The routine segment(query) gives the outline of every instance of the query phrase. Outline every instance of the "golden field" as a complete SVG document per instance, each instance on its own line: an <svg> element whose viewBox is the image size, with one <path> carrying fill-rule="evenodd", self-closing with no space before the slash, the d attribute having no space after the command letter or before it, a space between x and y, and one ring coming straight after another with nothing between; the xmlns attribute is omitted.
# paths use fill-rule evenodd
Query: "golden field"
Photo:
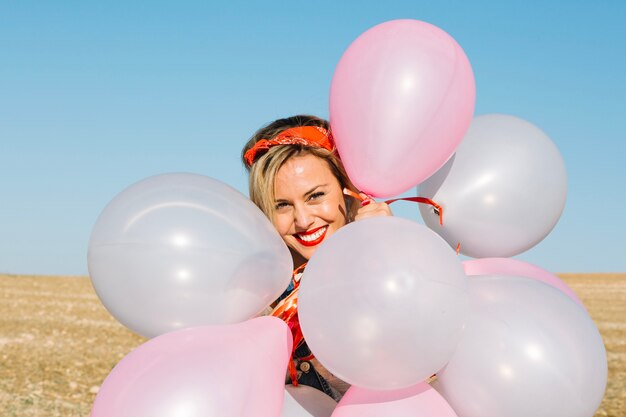
<svg viewBox="0 0 626 417"><path fill-rule="evenodd" d="M88 416L99 386L114 366L129 352L145 340L129 331L110 316L98 299L87 277L49 277L0 275L0 416L7 417L47 416L52 417ZM595 416L626 417L626 274L560 274L561 278L579 295L599 328L606 346L609 364L609 379L605 397Z"/></svg>

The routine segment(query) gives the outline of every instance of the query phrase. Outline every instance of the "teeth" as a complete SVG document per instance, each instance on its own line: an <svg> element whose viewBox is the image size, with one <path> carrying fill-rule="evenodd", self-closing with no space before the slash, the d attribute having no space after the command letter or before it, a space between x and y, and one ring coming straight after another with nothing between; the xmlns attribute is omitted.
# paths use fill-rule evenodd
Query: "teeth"
<svg viewBox="0 0 626 417"><path fill-rule="evenodd" d="M315 240L319 238L326 231L327 227L323 227L314 233L309 235L306 235L298 234L298 237L302 240L306 242L310 242Z"/></svg>

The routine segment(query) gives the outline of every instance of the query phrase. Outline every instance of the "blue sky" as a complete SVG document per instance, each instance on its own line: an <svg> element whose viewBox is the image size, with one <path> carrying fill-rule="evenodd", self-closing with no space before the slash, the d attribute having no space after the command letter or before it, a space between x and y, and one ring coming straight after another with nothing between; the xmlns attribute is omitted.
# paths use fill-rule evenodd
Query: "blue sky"
<svg viewBox="0 0 626 417"><path fill-rule="evenodd" d="M524 2L456 1L413 1L305 2L293 1L171 2L93 2L71 1L43 2L0 2L0 272L46 274L87 274L86 248L93 224L102 209L121 190L144 177L167 172L193 172L217 178L246 193L246 174L238 159L241 146L258 127L276 118L303 112L328 116L328 92L333 71L344 50L358 35L378 23L402 17L423 20L443 28L457 40L471 60L477 83L476 114L503 113L518 116L542 128L559 147L568 169L569 189L567 205L559 223L545 241L518 257L554 272L626 272L625 233L626 119L626 3L619 1L545 1L536 7ZM408 204L393 207L397 214L421 221L417 208Z"/></svg>

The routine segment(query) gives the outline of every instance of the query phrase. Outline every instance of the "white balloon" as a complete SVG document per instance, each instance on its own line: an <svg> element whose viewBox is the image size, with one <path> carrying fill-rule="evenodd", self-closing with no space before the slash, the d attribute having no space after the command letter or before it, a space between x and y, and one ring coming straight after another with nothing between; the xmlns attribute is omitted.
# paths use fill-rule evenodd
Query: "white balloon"
<svg viewBox="0 0 626 417"><path fill-rule="evenodd" d="M607 380L607 363L605 350L600 334L586 310L557 289L528 278L504 276L476 276L469 280L471 312L462 338L454 355L433 384L449 403L460 417L592 417L601 403Z"/></svg>
<svg viewBox="0 0 626 417"><path fill-rule="evenodd" d="M304 385L300 385L296 387L292 385L285 385L285 395L284 404L281 417L330 417L338 404L332 398L321 391L312 387Z"/></svg>
<svg viewBox="0 0 626 417"><path fill-rule="evenodd" d="M301 280L298 305L301 328L311 350L325 367L339 378L353 385L374 390L398 389L410 386L428 377L443 367L452 354L460 335L468 305L466 286L467 278L455 253L439 236L424 226L406 219L393 217L377 217L354 222L342 228L321 245L309 262Z"/></svg>
<svg viewBox="0 0 626 417"><path fill-rule="evenodd" d="M143 180L125 189L108 204L98 218L91 235L88 257L89 272L96 292L107 309L121 322L135 332L150 337L182 328L213 324L230 324L244 321L253 317L280 295L290 282L292 261L288 250L270 222L252 202L236 190L214 179L200 175L179 173L158 175Z"/></svg>
<svg viewBox="0 0 626 417"><path fill-rule="evenodd" d="M420 211L425 223L439 234L455 249L460 242L460 253L474 257L508 257L524 252L539 243L555 226L564 208L567 191L567 177L563 159L553 142L537 127L521 119L512 116L494 114L476 117L453 157L438 171L419 186L418 191L421 196L432 199L443 208L443 227L439 223L439 215L429 206L421 206Z"/></svg>

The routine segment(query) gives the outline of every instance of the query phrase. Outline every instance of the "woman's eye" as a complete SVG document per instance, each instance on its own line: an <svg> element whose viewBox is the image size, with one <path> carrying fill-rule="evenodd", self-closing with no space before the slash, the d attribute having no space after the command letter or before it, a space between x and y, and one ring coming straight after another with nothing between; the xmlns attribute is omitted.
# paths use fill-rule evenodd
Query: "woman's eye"
<svg viewBox="0 0 626 417"><path fill-rule="evenodd" d="M323 192L315 192L308 198L311 200L319 198L324 196L326 194Z"/></svg>
<svg viewBox="0 0 626 417"><path fill-rule="evenodd" d="M275 209L278 210L288 207L289 204L285 202L280 202L275 204Z"/></svg>

